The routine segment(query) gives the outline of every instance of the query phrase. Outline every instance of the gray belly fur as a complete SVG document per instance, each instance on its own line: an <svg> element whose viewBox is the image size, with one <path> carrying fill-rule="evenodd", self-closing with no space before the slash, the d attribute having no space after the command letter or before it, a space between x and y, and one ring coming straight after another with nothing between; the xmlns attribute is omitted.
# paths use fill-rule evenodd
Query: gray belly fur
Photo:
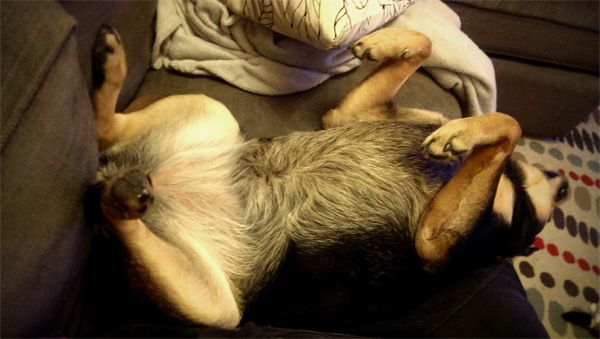
<svg viewBox="0 0 600 339"><path fill-rule="evenodd" d="M386 121L362 123L353 126L314 132L300 132L268 140L252 140L245 145L234 175L236 188L242 205L243 220L251 226L252 237L257 241L265 267L264 272L275 272L291 244L298 255L317 256L343 244L346 240L359 238L368 239L365 235L386 233L399 235L398 249L411 245L420 215L433 195L454 172L456 163L441 164L425 158L420 148L421 141L439 126ZM270 278L266 276L260 279L266 282Z"/></svg>

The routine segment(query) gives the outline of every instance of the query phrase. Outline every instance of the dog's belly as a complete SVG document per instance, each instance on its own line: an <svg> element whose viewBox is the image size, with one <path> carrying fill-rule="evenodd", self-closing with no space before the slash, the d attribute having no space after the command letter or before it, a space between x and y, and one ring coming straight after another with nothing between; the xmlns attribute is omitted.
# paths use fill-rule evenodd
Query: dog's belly
<svg viewBox="0 0 600 339"><path fill-rule="evenodd" d="M412 249L412 240L420 214L440 186L454 173L455 164L435 165L421 154L420 145L424 138L439 126L386 121L365 123L323 131L296 133L268 140L255 140L248 143L241 157L235 178L246 223L250 225L262 256L258 261L267 263L266 271L274 272L291 247L300 258L311 257L320 258L325 252L329 257L350 243L374 248L374 252L393 253L402 252L407 246ZM371 234L378 234L394 241L382 242L373 247L376 239ZM268 281L270 273L263 277Z"/></svg>
<svg viewBox="0 0 600 339"><path fill-rule="evenodd" d="M414 233L421 213L441 185L454 173L456 163L440 164L423 157L420 146L425 137L439 126L389 122L375 122L311 133L298 133L269 140L258 140L250 142L242 156L236 177L236 181L247 223L253 228L262 254L270 265L268 269L279 268L279 278L269 290L258 299L258 309L270 311L266 317L271 320L281 316L288 320L293 319L312 308L318 307L320 320L330 319L325 314L345 310L344 317L353 306L367 300L374 300L375 294L385 294L390 284L399 283L419 265L413 243ZM281 310L273 304L273 300L286 304Z"/></svg>

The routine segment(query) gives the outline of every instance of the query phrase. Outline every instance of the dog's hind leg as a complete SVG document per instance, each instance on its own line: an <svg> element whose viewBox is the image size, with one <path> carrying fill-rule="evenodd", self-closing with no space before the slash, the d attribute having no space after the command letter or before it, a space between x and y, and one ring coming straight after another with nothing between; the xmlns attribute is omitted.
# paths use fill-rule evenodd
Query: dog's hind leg
<svg viewBox="0 0 600 339"><path fill-rule="evenodd" d="M353 52L357 57L384 62L372 74L346 95L336 107L325 114L322 119L323 127L328 128L347 125L358 121L379 120L394 118L390 114L393 97L406 80L420 67L422 63L431 53L431 42L429 38L417 32L389 27L374 32L360 39L351 46Z"/></svg>
<svg viewBox="0 0 600 339"><path fill-rule="evenodd" d="M98 32L93 51L93 86L92 99L97 121L97 136L100 150L104 150L116 143L130 140L145 133L152 127L167 121L188 116L197 116L211 126L218 126L218 128L212 128L212 133L238 135L239 127L229 110L221 103L204 95L176 95L167 97L136 111L125 114L116 112L116 104L127 72L126 59L122 43L116 31L107 26L103 26Z"/></svg>
<svg viewBox="0 0 600 339"><path fill-rule="evenodd" d="M113 29L108 26L103 25L98 32L94 43L92 55L93 63L92 83L93 87L91 95L97 123L97 134L100 150L106 149L118 140L118 135L123 128L123 125L115 113L118 98L126 76L127 68L125 53L119 36Z"/></svg>
<svg viewBox="0 0 600 339"><path fill-rule="evenodd" d="M443 266L449 258L450 252L473 228L477 220L493 202L498 184L504 165L512 153L521 134L520 126L514 119L507 115L499 113L491 113L486 115L450 121L431 134L423 143L424 151L434 158L444 159L460 154L471 152L462 165L450 180L434 197L421 217L415 239L416 249L426 268L430 270L435 270Z"/></svg>
<svg viewBox="0 0 600 339"><path fill-rule="evenodd" d="M199 253L192 249L186 249L184 239L175 246L154 234L140 219L111 221L129 256L130 268L135 279L140 282L143 289L157 304L169 312L195 324L231 329L237 326L241 318L241 312L227 279L218 265L210 256Z"/></svg>
<svg viewBox="0 0 600 339"><path fill-rule="evenodd" d="M232 329L240 322L241 308L238 304L238 292L214 258L202 248L191 247L188 237L170 233L168 241L154 234L141 219L152 202L152 180L144 171L134 168L105 182L102 188L101 205L104 216L112 225L130 257L133 270L139 277L139 281L151 298L171 312L195 323ZM202 128L182 137L192 139L198 134L210 140L213 135L226 136L235 139L239 131L237 123L226 108L216 101L202 95L175 96L161 100L141 110L127 114L115 113L116 102L126 74L125 56L120 39L115 31L104 26L98 34L94 49L94 89L92 96L98 124L97 130L100 148L105 149L118 142L129 140L145 132L153 125L169 119L176 119L170 112L181 114L198 114Z"/></svg>
<svg viewBox="0 0 600 339"><path fill-rule="evenodd" d="M240 322L241 311L232 285L223 271L211 255L190 245L188 236L169 233L168 240L155 235L140 218L153 203L152 183L149 177L137 169L133 169L105 183L101 187L100 207L105 217L111 224L113 230L120 239L128 255L128 267L132 275L134 285L146 293L148 297L170 313L183 318L194 323L225 328L233 328Z"/></svg>

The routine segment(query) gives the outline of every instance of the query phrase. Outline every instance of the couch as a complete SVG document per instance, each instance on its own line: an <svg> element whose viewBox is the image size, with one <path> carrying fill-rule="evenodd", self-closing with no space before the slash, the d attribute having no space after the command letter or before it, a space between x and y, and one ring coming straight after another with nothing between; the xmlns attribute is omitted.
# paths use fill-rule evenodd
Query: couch
<svg viewBox="0 0 600 339"><path fill-rule="evenodd" d="M375 66L371 64L332 79L312 90L282 97L264 97L239 90L217 79L192 77L149 69L155 2L58 2L52 1L34 2L2 1L1 6L2 55L1 66L1 259L1 333L6 337L93 336L154 336L205 337L340 336L334 333L314 332L303 329L280 328L245 322L237 330L227 331L184 325L165 318L150 305L124 289L118 266L118 247L86 220L85 201L88 186L93 184L98 162L94 117L89 97L91 78L91 48L96 31L102 23L109 23L119 31L126 47L129 71L118 105L119 109L142 106L155 99L176 93L204 93L225 103L238 120L243 131L250 137L268 137L296 130L320 129L320 115L335 104L343 94ZM414 308L392 318L354 326L341 333L368 336L548 336L526 299L524 291L511 264L505 260L498 260L450 280L421 299ZM461 106L453 94L436 85L426 73L417 72L395 98L406 105L437 110L452 118L461 116ZM524 109L517 115L535 135L555 135L590 111L589 103L597 104L597 93L588 93L589 85L583 85L576 90L588 100L569 113L552 111L552 120L536 109ZM515 109L532 107L521 89L512 85L513 77L507 74L507 86L499 85L500 106L504 106L503 95L518 101L503 107ZM596 76L599 68L569 69L576 79ZM507 63L520 63L518 56L511 55ZM558 97L551 97L563 107L571 107ZM539 95L543 95L544 84L538 84ZM528 58L523 58L524 66L531 66ZM498 81L506 78L499 72ZM528 81L535 83L536 74ZM560 79L563 69L555 75Z"/></svg>

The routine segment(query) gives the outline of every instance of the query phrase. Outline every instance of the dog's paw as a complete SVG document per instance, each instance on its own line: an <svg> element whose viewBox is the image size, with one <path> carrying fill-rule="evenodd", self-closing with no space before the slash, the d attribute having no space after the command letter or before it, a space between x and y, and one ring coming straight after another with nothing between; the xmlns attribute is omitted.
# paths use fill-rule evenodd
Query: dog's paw
<svg viewBox="0 0 600 339"><path fill-rule="evenodd" d="M446 159L466 154L468 152L474 147L474 138L469 134L468 126L463 119L450 121L436 130L425 139L422 144L422 148L428 156L437 159Z"/></svg>
<svg viewBox="0 0 600 339"><path fill-rule="evenodd" d="M112 221L123 220L137 219L142 217L154 201L152 189L152 182L150 176L140 170L135 169L125 173L118 177L105 180L102 184L102 191L100 199L101 209L104 215L107 219Z"/></svg>
<svg viewBox="0 0 600 339"><path fill-rule="evenodd" d="M367 59L375 61L381 61L387 59L395 59L410 58L415 56L428 57L431 50L431 42L429 38L422 34L413 31L398 29L399 28L388 27L376 31L361 38L350 46L350 48L355 56L361 59Z"/></svg>
<svg viewBox="0 0 600 339"><path fill-rule="evenodd" d="M105 84L109 84L119 88L121 87L126 76L127 70L125 54L120 36L114 29L104 24L97 33L93 48L93 73L92 75L94 88L98 88Z"/></svg>

